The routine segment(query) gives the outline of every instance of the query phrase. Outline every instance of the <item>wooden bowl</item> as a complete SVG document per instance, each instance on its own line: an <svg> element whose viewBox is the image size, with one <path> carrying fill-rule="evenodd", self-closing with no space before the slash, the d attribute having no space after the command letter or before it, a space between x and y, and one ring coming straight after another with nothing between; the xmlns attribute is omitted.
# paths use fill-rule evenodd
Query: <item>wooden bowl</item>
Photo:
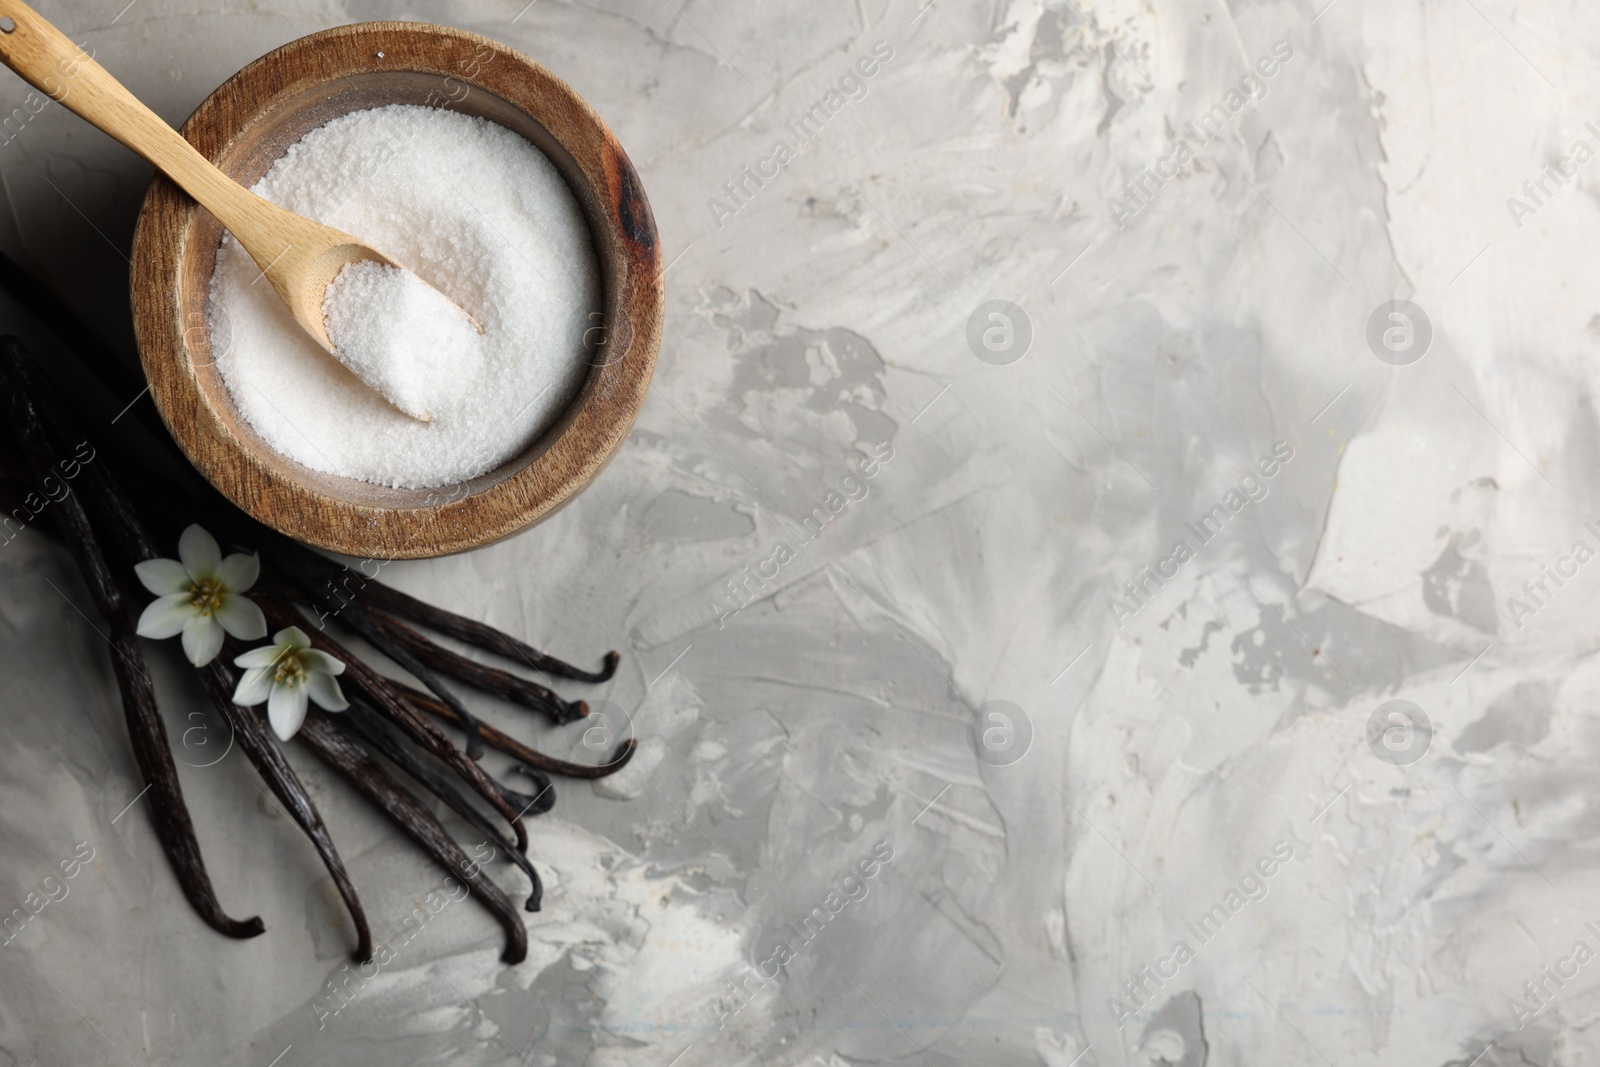
<svg viewBox="0 0 1600 1067"><path fill-rule="evenodd" d="M545 152L571 187L589 223L602 286L604 334L587 376L568 409L519 456L494 471L459 485L430 489L397 489L312 470L273 451L242 418L215 365L208 326L209 287L223 228L165 176L156 175L142 206L133 242L132 301L140 357L161 417L194 466L220 491L254 518L297 540L350 555L384 559L433 557L489 544L549 516L588 484L622 445L645 398L660 342L662 296L660 255L653 217L637 173L605 123L569 86L536 63L487 37L424 23L372 22L330 29L297 40L251 63L214 92L187 121L181 132L200 152L246 186L254 184L294 141L346 112L398 103L438 106L489 119L520 134Z"/></svg>

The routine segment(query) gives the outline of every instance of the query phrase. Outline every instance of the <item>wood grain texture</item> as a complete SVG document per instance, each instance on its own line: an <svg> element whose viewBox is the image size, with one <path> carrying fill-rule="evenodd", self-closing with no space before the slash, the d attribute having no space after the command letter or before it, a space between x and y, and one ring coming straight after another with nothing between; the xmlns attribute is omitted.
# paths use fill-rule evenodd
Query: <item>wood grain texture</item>
<svg viewBox="0 0 1600 1067"><path fill-rule="evenodd" d="M143 367L162 418L192 463L213 485L254 518L300 541L352 555L386 559L433 557L490 544L551 515L585 487L623 444L648 391L661 336L661 259L654 221L637 172L603 121L570 87L535 62L488 38L457 29L418 23L382 22L334 28L290 43L247 66L212 94L185 123L181 133L201 154L248 187L294 142L329 120L355 110L400 103L441 107L489 119L520 134L544 151L571 187L588 222L602 280L604 337L580 392L562 416L520 456L471 482L435 489L394 489L309 469L271 450L240 416L214 363L206 303L222 229L217 219L159 174L148 191L135 232L131 283L135 329Z"/></svg>

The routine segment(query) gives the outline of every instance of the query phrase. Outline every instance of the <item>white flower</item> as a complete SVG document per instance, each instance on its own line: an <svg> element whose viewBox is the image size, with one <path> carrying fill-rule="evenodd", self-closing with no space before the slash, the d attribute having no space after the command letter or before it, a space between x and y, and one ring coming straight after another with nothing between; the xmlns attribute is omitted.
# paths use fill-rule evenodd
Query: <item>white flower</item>
<svg viewBox="0 0 1600 1067"><path fill-rule="evenodd" d="M217 541L199 525L191 525L180 535L179 561L157 558L138 563L134 569L145 588L160 597L145 608L137 627L138 635L161 640L182 633L182 647L195 667L207 665L221 649L225 632L243 640L260 639L268 633L262 610L241 594L253 585L260 573L259 556L235 554L222 558Z"/></svg>
<svg viewBox="0 0 1600 1067"><path fill-rule="evenodd" d="M306 716L309 699L328 711L340 711L349 706L335 678L345 670L344 662L311 647L306 633L292 626L275 633L273 645L254 649L236 658L235 665L246 669L233 695L233 703L249 707L267 701L269 722L279 739L287 742L299 730Z"/></svg>

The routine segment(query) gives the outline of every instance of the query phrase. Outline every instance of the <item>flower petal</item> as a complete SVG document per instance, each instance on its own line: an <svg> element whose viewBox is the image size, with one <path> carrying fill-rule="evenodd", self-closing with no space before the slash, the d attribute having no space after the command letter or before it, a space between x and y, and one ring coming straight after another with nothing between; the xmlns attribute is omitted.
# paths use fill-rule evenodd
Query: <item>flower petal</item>
<svg viewBox="0 0 1600 1067"><path fill-rule="evenodd" d="M197 524L192 524L184 530L179 540L179 556L190 578L197 581L215 577L221 561L220 548L211 534Z"/></svg>
<svg viewBox="0 0 1600 1067"><path fill-rule="evenodd" d="M331 711L340 711L349 707L349 703L343 695L338 683L332 675L317 670L307 675L305 687L310 697L318 706Z"/></svg>
<svg viewBox="0 0 1600 1067"><path fill-rule="evenodd" d="M275 644L297 650L309 648L311 644L306 634L297 626L290 626L278 631L273 638Z"/></svg>
<svg viewBox="0 0 1600 1067"><path fill-rule="evenodd" d="M322 651L313 649L306 649L300 653L301 661L308 671L321 673L332 676L342 675L346 667L344 662Z"/></svg>
<svg viewBox="0 0 1600 1067"><path fill-rule="evenodd" d="M265 645L250 650L235 658L234 662L236 666L253 669L257 669L275 667L279 660L285 653L283 649L276 645Z"/></svg>
<svg viewBox="0 0 1600 1067"><path fill-rule="evenodd" d="M137 624L137 633L141 636L154 639L165 639L176 635L183 630L190 621L198 617L198 610L193 605L190 593L177 593L160 597L145 608Z"/></svg>
<svg viewBox="0 0 1600 1067"><path fill-rule="evenodd" d="M218 567L216 575L227 591L236 594L244 592L253 586L259 576L260 568L260 560L257 554L234 553L222 559Z"/></svg>
<svg viewBox="0 0 1600 1067"><path fill-rule="evenodd" d="M306 716L308 703L305 687L274 684L268 702L268 716L274 732L281 741L289 741L300 728Z"/></svg>
<svg viewBox="0 0 1600 1067"><path fill-rule="evenodd" d="M255 706L267 700L272 690L274 672L271 667L262 666L246 671L241 677L232 698L235 704L247 707Z"/></svg>
<svg viewBox="0 0 1600 1067"><path fill-rule="evenodd" d="M222 646L224 638L223 628L212 616L196 615L184 626L182 642L184 652L194 666L199 667L205 665L215 658Z"/></svg>
<svg viewBox="0 0 1600 1067"><path fill-rule="evenodd" d="M227 633L242 640L253 640L265 637L267 632L267 624L261 609L247 598L233 594L224 594L215 613L215 618Z"/></svg>
<svg viewBox="0 0 1600 1067"><path fill-rule="evenodd" d="M134 569L141 582L148 591L159 596L164 596L189 591L192 584L184 565L175 560L154 558L136 564Z"/></svg>

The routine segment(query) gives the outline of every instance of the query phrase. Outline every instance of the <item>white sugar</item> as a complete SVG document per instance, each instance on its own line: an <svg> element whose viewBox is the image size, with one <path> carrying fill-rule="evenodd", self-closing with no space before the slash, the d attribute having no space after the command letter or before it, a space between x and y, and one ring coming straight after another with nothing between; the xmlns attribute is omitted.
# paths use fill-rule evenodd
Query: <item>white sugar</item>
<svg viewBox="0 0 1600 1067"><path fill-rule="evenodd" d="M348 114L312 131L275 163L253 191L291 210L353 234L421 278L369 263L347 267L329 288L326 325L342 359L386 375L385 393L430 415L426 424L396 409L302 332L245 250L225 235L211 282L212 334L220 372L242 416L273 450L314 469L394 486L428 487L456 483L490 471L521 453L569 403L590 367L590 329L599 321L600 289L589 233L575 198L550 161L521 136L486 120L430 107L394 106ZM479 335L461 309L484 329Z"/></svg>
<svg viewBox="0 0 1600 1067"><path fill-rule="evenodd" d="M369 261L346 264L328 287L323 308L325 327L337 358L402 411L427 421L432 408L445 403L473 378L473 373L482 362L480 337L468 318L442 294L408 270Z"/></svg>

